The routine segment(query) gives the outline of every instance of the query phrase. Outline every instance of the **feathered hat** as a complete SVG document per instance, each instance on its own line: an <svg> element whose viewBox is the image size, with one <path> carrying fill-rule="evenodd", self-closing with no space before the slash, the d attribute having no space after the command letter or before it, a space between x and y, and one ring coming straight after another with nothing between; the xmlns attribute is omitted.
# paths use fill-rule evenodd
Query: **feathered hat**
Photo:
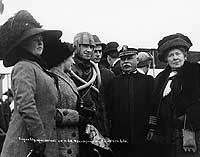
<svg viewBox="0 0 200 157"><path fill-rule="evenodd" d="M42 27L34 18L29 12L25 10L20 10L22 11L17 12L14 16L10 18L1 26L0 31L0 59L3 59L3 63L5 67L13 66L17 61L17 58L15 57L16 53L14 50L21 42L30 37L34 35L39 34L41 33L44 39L44 42L48 42L49 40L58 39L62 36L62 32L58 30L47 30L40 28Z"/></svg>

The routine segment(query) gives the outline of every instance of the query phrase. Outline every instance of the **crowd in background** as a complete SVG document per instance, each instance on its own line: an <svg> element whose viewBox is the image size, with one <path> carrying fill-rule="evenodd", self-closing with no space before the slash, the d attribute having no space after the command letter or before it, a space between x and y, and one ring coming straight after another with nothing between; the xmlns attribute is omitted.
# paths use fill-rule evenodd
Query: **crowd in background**
<svg viewBox="0 0 200 157"><path fill-rule="evenodd" d="M186 36L180 33L173 34L165 37L158 42L158 57L161 62L167 63L165 69L154 78L147 74L154 58L149 52L141 52L127 45L119 45L115 40L106 44L101 41L98 36L87 32L81 32L76 34L72 43L61 41L62 31L58 30L49 30L43 29L39 22L27 11L21 10L3 24L0 28L0 57L5 67L13 67L11 75L11 88L5 94L8 98L0 103L0 127L1 157L23 157L27 156L48 157L120 157L124 156L129 157L199 157L200 153L200 64L187 62L187 55L192 44L191 40ZM10 111L10 104L14 99L14 110Z"/></svg>

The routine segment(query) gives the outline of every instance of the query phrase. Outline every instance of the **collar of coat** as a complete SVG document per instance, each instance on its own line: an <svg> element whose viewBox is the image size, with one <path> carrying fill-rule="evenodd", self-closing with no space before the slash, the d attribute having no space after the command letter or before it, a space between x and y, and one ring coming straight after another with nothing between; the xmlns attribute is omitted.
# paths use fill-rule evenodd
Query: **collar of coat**
<svg viewBox="0 0 200 157"><path fill-rule="evenodd" d="M197 63L191 63L187 61L185 61L184 65L178 71L177 77L179 77L180 78L183 89L184 90L186 90L186 92L192 94L192 93L195 89L196 91L199 86L200 78L199 79L200 71L200 65ZM156 78L155 84L157 92L160 91L163 87L163 86L167 80L171 72L171 69L169 65L161 72L160 72Z"/></svg>
<svg viewBox="0 0 200 157"><path fill-rule="evenodd" d="M77 95L79 95L79 92L78 94L77 88L75 84L68 74L65 73L58 69L54 69L51 71L57 75L57 76L68 84Z"/></svg>

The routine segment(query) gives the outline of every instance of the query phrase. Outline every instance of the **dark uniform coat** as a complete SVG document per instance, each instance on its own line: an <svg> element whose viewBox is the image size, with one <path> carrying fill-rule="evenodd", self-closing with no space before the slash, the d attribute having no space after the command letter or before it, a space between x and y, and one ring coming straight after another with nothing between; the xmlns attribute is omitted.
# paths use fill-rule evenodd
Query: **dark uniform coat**
<svg viewBox="0 0 200 157"><path fill-rule="evenodd" d="M12 89L14 92L14 111L12 117L3 147L1 155L3 157L25 157L32 148L33 150L33 144L29 141L31 137L32 138L42 140L48 140L46 146L45 153L46 157L57 157L57 142L54 142L58 139L56 137L55 122L56 104L58 101L58 95L57 91L56 86L53 79L43 71L39 64L33 61L24 60L16 63L12 71L11 77L12 79Z"/></svg>
<svg viewBox="0 0 200 157"><path fill-rule="evenodd" d="M104 135L109 136L110 132L110 123L108 117L108 112L109 108L108 101L109 91L106 89L109 89L110 84L115 75L114 74L112 71L106 68L102 68L101 70L100 68L101 80L101 86L100 90L103 102L104 102L105 118L104 118L105 120L106 134Z"/></svg>
<svg viewBox="0 0 200 157"><path fill-rule="evenodd" d="M109 91L109 104L110 106L109 117L111 120L111 140L118 140L118 142L112 142L113 147L112 147L114 151L119 151L125 146L126 148L132 146L134 149L133 145L137 146L141 146L140 148L143 152L143 146L146 140L147 125L150 107L150 104L149 104L153 87L154 80L152 76L144 75L138 72L134 73L128 74L123 74L114 78L111 83L111 87ZM129 142L120 144L120 140ZM128 150L133 150L132 148Z"/></svg>

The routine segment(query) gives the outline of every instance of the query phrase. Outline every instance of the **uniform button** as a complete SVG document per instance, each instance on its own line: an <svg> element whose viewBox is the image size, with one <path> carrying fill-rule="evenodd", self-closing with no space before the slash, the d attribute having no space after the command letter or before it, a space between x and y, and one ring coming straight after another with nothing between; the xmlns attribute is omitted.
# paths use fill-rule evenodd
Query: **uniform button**
<svg viewBox="0 0 200 157"><path fill-rule="evenodd" d="M76 133L74 131L72 134L72 137L75 137L76 135Z"/></svg>
<svg viewBox="0 0 200 157"><path fill-rule="evenodd" d="M70 150L69 148L67 151L68 154L71 154L72 152L71 148Z"/></svg>

